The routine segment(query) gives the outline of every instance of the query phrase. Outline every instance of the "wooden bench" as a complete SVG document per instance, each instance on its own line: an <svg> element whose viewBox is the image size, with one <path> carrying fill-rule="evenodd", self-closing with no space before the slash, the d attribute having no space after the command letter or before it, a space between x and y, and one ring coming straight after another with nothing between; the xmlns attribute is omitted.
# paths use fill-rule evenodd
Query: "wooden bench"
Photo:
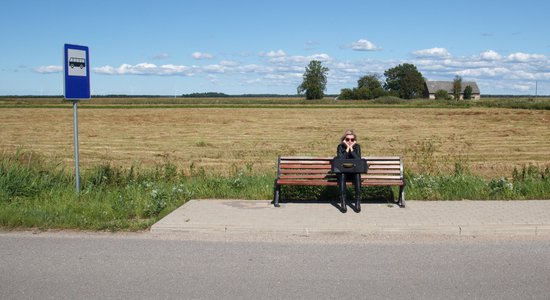
<svg viewBox="0 0 550 300"><path fill-rule="evenodd" d="M313 186L337 186L337 175L331 172L331 161L334 157L316 157L294 156L278 156L277 176L274 186L274 205L279 208L279 199L281 186L286 185ZM404 192L405 184L403 172L403 161L401 157L397 156L369 156L362 159L366 159L369 166L367 172L361 175L361 186L399 186L399 192L397 204L401 207L405 207L405 201ZM348 181L348 185L353 184Z"/></svg>

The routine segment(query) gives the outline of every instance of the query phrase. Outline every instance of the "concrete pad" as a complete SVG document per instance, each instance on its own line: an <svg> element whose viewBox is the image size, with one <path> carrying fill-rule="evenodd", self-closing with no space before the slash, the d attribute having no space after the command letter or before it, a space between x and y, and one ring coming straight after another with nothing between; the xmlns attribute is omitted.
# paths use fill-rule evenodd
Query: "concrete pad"
<svg viewBox="0 0 550 300"><path fill-rule="evenodd" d="M341 213L337 206L327 203L283 203L278 209L266 200L191 200L152 226L151 232L169 232L268 233L297 234L307 235L316 233L347 234L432 234L466 236L507 236L511 235L532 236L550 235L550 201L541 200L519 201L408 201L405 209L395 205L362 203L362 212L358 213L349 208L347 213Z"/></svg>

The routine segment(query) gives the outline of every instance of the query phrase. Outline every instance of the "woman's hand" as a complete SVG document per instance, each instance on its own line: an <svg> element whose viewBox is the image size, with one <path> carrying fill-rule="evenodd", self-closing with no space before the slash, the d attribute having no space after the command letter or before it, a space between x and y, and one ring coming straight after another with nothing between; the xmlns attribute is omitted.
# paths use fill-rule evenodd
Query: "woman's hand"
<svg viewBox="0 0 550 300"><path fill-rule="evenodd" d="M356 143L356 141L345 141L344 139L344 143L347 147L346 152L348 153L353 151L353 147Z"/></svg>

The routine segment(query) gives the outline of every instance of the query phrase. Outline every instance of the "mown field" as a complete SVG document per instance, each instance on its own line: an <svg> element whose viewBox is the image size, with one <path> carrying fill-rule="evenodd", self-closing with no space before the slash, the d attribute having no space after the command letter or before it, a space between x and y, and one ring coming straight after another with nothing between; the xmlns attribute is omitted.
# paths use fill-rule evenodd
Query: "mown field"
<svg viewBox="0 0 550 300"><path fill-rule="evenodd" d="M259 172L275 172L277 155L309 155L332 156L342 131L347 128L355 128L366 155L403 155L408 170L421 173L453 170L456 161L468 167L472 173L486 177L509 176L514 168L531 164L542 167L550 165L550 111L477 107L461 108L440 108L369 106L364 107L288 105L260 107L234 106L172 107L112 107L108 106L90 108L83 104L79 110L80 163L83 169L106 163L123 166L151 166L169 161L184 171L203 168L208 172L226 174L236 167L247 166ZM12 153L17 149L29 150L48 158L62 161L71 166L73 155L72 112L70 102L53 108L27 107L0 107L0 149L5 153Z"/></svg>

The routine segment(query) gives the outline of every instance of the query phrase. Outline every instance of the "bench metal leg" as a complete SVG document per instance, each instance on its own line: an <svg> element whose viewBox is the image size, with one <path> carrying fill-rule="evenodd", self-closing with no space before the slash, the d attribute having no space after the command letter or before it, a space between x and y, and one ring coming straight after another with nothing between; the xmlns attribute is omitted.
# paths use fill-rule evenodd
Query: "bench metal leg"
<svg viewBox="0 0 550 300"><path fill-rule="evenodd" d="M398 205L402 208L406 207L405 206L405 199L404 190L405 186L403 185L404 186L400 186L399 193Z"/></svg>
<svg viewBox="0 0 550 300"><path fill-rule="evenodd" d="M279 201L280 193L280 185L276 184L275 183L274 192L274 206L276 207L280 207Z"/></svg>

